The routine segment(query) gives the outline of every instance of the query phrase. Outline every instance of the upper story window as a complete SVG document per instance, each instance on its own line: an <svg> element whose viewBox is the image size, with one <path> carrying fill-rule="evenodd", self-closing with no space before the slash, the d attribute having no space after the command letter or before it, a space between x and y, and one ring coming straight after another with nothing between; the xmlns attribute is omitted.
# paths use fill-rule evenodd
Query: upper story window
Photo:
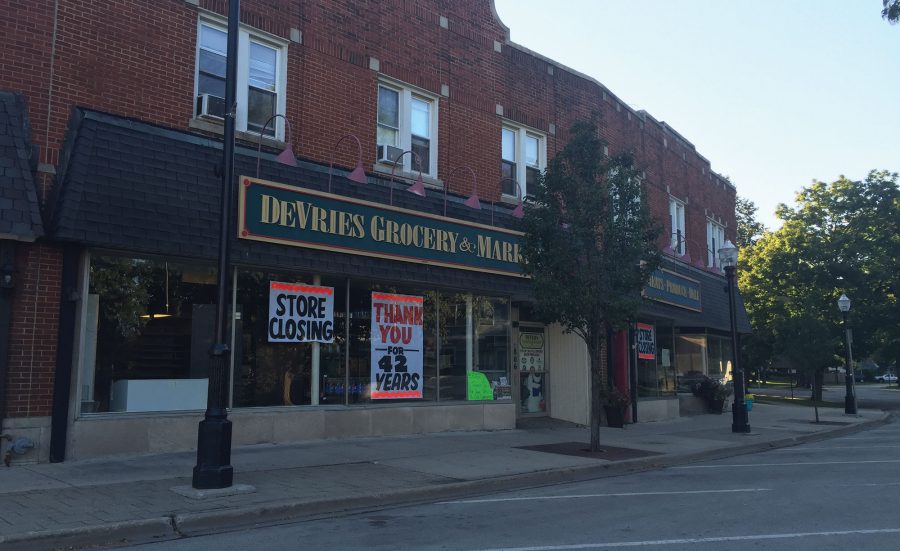
<svg viewBox="0 0 900 551"><path fill-rule="evenodd" d="M546 141L544 136L530 130L511 125L504 125L501 131L501 190L504 195L513 196L518 196L515 185L519 185L521 196L532 195L546 164Z"/></svg>
<svg viewBox="0 0 900 551"><path fill-rule="evenodd" d="M722 225L708 219L707 226L707 254L708 252L707 266L712 267L718 265L718 258L717 256L718 250L723 244L725 240L725 229Z"/></svg>
<svg viewBox="0 0 900 551"><path fill-rule="evenodd" d="M276 39L256 34L245 28L240 28L238 42L237 77L235 126L237 130L259 133L280 139L283 135L283 120L279 118L272 122L263 130L264 125L275 113L285 113L285 80L287 44ZM227 31L224 26L210 21L201 20L198 26L195 117L222 119L227 111L224 98L225 94Z"/></svg>
<svg viewBox="0 0 900 551"><path fill-rule="evenodd" d="M416 155L404 155L399 161L404 170L413 171L419 168L415 156L420 160L422 173L436 177L437 173L437 98L399 85L380 83L378 89L377 118L377 127L378 161L387 164L395 160L402 152L412 150Z"/></svg>
<svg viewBox="0 0 900 551"><path fill-rule="evenodd" d="M686 249L685 220L685 211L684 204L676 199L670 197L669 204L671 236L671 247L674 253L680 256L685 254Z"/></svg>

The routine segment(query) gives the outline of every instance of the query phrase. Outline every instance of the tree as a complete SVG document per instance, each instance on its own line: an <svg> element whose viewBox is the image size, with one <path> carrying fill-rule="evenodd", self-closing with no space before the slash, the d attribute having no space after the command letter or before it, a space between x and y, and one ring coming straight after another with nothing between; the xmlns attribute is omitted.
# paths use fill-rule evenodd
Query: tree
<svg viewBox="0 0 900 551"><path fill-rule="evenodd" d="M887 20L892 24L896 24L900 19L900 0L883 0L883 4L882 17Z"/></svg>
<svg viewBox="0 0 900 551"><path fill-rule="evenodd" d="M737 233L736 244L740 250L750 246L767 231L765 226L757 220L756 215L758 208L752 200L738 196L736 200Z"/></svg>
<svg viewBox="0 0 900 551"><path fill-rule="evenodd" d="M536 189L522 222L523 236L522 245L523 269L532 279L537 312L546 321L560 323L567 332L573 332L584 340L589 350L591 382L591 451L599 451L600 399L609 382L602 359L608 331L634 319L642 300L641 291L660 261L656 242L661 230L651 217L638 170L634 166L631 155L625 154L610 158L603 156L603 141L599 138L595 120L573 124L568 144L551 161Z"/></svg>
<svg viewBox="0 0 900 551"><path fill-rule="evenodd" d="M835 301L844 292L853 300L849 319L854 328L854 356L876 355L897 357L900 353L900 308L897 302L900 280L897 264L900 253L900 205L897 175L882 171L871 171L865 180L855 181L842 177L831 183L815 182L797 194L795 207L780 205L776 214L785 222L779 230L764 234L742 257L744 268L740 273L740 287L755 334L768 338L772 357L792 359L802 371L817 375L829 365L839 365L843 356L841 320Z"/></svg>

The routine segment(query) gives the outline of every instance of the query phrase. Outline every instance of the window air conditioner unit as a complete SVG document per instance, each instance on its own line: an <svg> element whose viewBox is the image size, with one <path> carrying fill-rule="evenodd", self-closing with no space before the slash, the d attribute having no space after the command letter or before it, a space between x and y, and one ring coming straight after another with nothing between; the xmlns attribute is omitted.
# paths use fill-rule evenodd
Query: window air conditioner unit
<svg viewBox="0 0 900 551"><path fill-rule="evenodd" d="M223 119L226 111L225 99L220 97L209 94L202 94L197 97L196 113L199 117L210 118Z"/></svg>
<svg viewBox="0 0 900 551"><path fill-rule="evenodd" d="M398 159L403 152L404 151L400 148L388 145L377 145L377 162L385 164L399 164Z"/></svg>

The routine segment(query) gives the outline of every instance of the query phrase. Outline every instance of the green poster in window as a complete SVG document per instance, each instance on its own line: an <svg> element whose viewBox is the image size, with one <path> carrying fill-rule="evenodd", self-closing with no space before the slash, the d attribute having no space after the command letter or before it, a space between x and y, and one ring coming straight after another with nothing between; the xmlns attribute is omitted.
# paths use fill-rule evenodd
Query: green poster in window
<svg viewBox="0 0 900 551"><path fill-rule="evenodd" d="M493 390L490 383L485 375L481 372L469 371L467 374L467 400L476 401L493 400Z"/></svg>

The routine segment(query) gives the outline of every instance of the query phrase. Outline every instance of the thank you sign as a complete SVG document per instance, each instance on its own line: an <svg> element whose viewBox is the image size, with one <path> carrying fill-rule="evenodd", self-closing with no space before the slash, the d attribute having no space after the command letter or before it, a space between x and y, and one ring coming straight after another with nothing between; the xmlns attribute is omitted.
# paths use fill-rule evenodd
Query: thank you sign
<svg viewBox="0 0 900 551"><path fill-rule="evenodd" d="M334 343L334 320L333 316L334 296L334 289L330 287L278 282L272 281L270 285L268 335L268 342L309 342Z"/></svg>
<svg viewBox="0 0 900 551"><path fill-rule="evenodd" d="M423 397L422 387L423 377L423 297L372 292L371 331L371 399L419 399Z"/></svg>

